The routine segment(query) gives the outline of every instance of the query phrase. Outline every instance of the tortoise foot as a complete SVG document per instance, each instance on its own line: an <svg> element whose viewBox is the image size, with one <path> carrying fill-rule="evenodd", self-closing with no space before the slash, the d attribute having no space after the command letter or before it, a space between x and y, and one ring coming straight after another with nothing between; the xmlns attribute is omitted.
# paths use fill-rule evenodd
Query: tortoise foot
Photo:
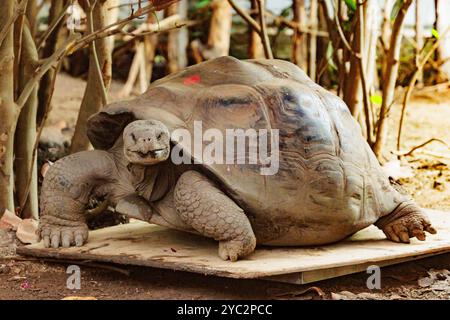
<svg viewBox="0 0 450 320"><path fill-rule="evenodd" d="M72 221L67 221L67 224L61 219L56 218L52 219L47 219L51 217L43 217L40 222L39 230L38 230L40 238L42 239L46 248L57 248L62 247L67 248L73 246L81 247L86 243L88 236L88 226L84 223L75 223ZM54 221L48 221L50 220L56 220Z"/></svg>
<svg viewBox="0 0 450 320"><path fill-rule="evenodd" d="M426 241L426 236L425 232L432 234L436 234L436 230L431 224L427 216L423 210L415 204L411 202L402 204L392 213L386 217L381 218L384 219L388 219L381 228L389 240L402 243L410 243L410 238L416 238L421 241Z"/></svg>
<svg viewBox="0 0 450 320"><path fill-rule="evenodd" d="M255 250L256 244L256 239L252 234L248 239L242 240L219 241L219 249L218 253L220 258L226 261L229 260L233 262L237 261L240 258L244 257L250 254Z"/></svg>

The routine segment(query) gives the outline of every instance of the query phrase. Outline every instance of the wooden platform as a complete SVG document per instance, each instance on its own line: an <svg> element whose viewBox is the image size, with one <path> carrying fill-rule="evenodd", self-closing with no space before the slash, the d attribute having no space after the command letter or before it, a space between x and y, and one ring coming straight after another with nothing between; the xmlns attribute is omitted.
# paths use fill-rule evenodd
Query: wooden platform
<svg viewBox="0 0 450 320"><path fill-rule="evenodd" d="M18 248L18 253L31 256L72 260L88 260L130 265L144 266L192 272L208 275L244 279L260 278L290 283L303 284L363 271L371 265L385 266L422 258L450 251L450 213L428 210L429 216L438 231L437 235L429 236L426 242L412 240L411 244L398 244L385 240L383 233L373 226L361 231L347 240L332 245L310 248L258 248L256 252L248 258L234 263L222 261L217 254L217 243L201 237L171 230L141 222L135 222L128 224L91 232L89 241L84 247L63 249L45 249L41 243Z"/></svg>

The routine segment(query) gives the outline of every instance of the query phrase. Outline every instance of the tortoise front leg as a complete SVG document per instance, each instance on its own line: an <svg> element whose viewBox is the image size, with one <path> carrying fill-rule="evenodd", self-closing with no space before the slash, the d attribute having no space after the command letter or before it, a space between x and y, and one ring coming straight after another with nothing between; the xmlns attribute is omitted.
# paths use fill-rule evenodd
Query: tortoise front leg
<svg viewBox="0 0 450 320"><path fill-rule="evenodd" d="M88 235L88 228L86 224L84 215L86 207L92 192L97 185L108 182L114 163L112 156L106 152L102 151L89 151L73 154L61 159L51 166L44 179L41 195L41 214L38 232L40 237L44 242L44 246L56 248L60 246L69 247L74 245L81 246L87 241Z"/></svg>
<svg viewBox="0 0 450 320"><path fill-rule="evenodd" d="M236 261L240 258L249 255L255 250L256 244L256 239L249 220L242 209L231 199L220 190L206 177L195 171L188 171L181 176L178 181L175 188L174 197L175 207L183 222L190 226L201 234L219 241L219 256L224 260Z"/></svg>

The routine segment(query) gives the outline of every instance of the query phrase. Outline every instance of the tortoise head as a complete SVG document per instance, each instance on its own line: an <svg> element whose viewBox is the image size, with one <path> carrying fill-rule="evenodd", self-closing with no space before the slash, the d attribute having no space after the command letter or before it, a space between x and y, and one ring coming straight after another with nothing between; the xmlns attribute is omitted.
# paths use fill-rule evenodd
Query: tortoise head
<svg viewBox="0 0 450 320"><path fill-rule="evenodd" d="M124 149L124 153L126 158L130 163L150 166L162 162L168 159L170 155L170 134L168 129L162 122L154 120L136 120L126 126L123 133Z"/></svg>

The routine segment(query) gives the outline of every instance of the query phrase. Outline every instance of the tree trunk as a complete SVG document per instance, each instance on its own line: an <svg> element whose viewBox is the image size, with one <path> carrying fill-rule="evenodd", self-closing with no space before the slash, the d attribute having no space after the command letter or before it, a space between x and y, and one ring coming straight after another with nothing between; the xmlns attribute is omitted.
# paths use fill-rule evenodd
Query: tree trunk
<svg viewBox="0 0 450 320"><path fill-rule="evenodd" d="M12 132L17 110L14 101L14 77L13 73L14 57L13 30L14 29L10 28L0 47L0 68L1 72L0 81L0 115L1 119L0 124L0 218L6 209L14 213L14 194L13 151L14 139ZM7 0L2 2L2 14L0 14L0 30L4 30L8 21L13 14L15 0Z"/></svg>
<svg viewBox="0 0 450 320"><path fill-rule="evenodd" d="M18 121L15 137L15 142L14 146L15 152L15 169L17 173L15 182L18 204L23 204L24 208L20 208L22 218L31 218L38 219L38 200L37 169L37 163L36 158L33 159L33 154L36 137L36 120L38 101L36 86L21 111ZM26 24L23 29L22 44L22 51L20 64L19 83L19 90L22 91L28 80L33 76L34 72L38 66L38 55L34 41L30 30ZM27 186L30 180L30 187ZM29 191L27 197L26 192Z"/></svg>
<svg viewBox="0 0 450 320"><path fill-rule="evenodd" d="M143 55L141 70L139 74L140 76L140 90L142 94L147 90L152 78L153 72L154 61L159 40L158 34L153 34L151 35L144 36L143 43L143 50L139 53L139 50L137 50L136 54L141 54ZM149 13L147 17L147 23L150 24L157 22L153 14ZM162 18L158 15L158 19Z"/></svg>
<svg viewBox="0 0 450 320"><path fill-rule="evenodd" d="M328 70L329 63L327 54L329 43L330 45L330 39L327 37L317 37L317 69L316 82L322 86L328 88L331 86L331 83L329 75ZM318 30L322 31L327 29L326 14L319 5L318 11L319 19Z"/></svg>
<svg viewBox="0 0 450 320"><path fill-rule="evenodd" d="M376 0L369 0L364 3L365 27L364 33L365 35L365 45L364 43L366 62L366 78L367 86L368 90L374 89L376 83L377 77L377 43L380 35L379 31L379 27L381 22L381 13L378 4Z"/></svg>
<svg viewBox="0 0 450 320"><path fill-rule="evenodd" d="M361 83L363 91L363 102L362 104L364 112L361 117L364 124L366 136L368 142L371 146L374 141L374 130L375 122L373 109L370 100L370 93L375 91L377 84L377 45L380 34L379 31L379 27L381 23L379 6L376 0L366 0L363 5L364 24L363 29L363 33L361 39L363 43L362 54L362 64L364 69L365 83Z"/></svg>
<svg viewBox="0 0 450 320"><path fill-rule="evenodd" d="M386 0L384 1L383 14L382 31L382 35L381 35L385 50L388 50L391 36L391 14L392 10L395 0Z"/></svg>
<svg viewBox="0 0 450 320"><path fill-rule="evenodd" d="M307 36L303 33L298 30L299 29L294 29L293 42L293 46L292 61L297 65L304 71L307 72L308 68L308 61L307 40ZM307 18L305 6L305 0L293 0L293 4L294 22L298 24L300 27L305 28L307 24Z"/></svg>
<svg viewBox="0 0 450 320"><path fill-rule="evenodd" d="M394 102L394 96L399 66L400 52L402 37L403 26L406 14L413 0L405 0L394 22L391 35L389 49L387 53L386 69L383 78L383 97L378 122L378 128L375 143L373 147L374 152L380 161L382 159L383 147L385 146L388 132L388 110Z"/></svg>
<svg viewBox="0 0 450 320"><path fill-rule="evenodd" d="M314 81L316 80L317 58L317 37L315 33L318 29L318 0L311 0L310 9L310 26L313 33L310 34L309 49L310 50L309 65L308 72L309 70L309 77Z"/></svg>
<svg viewBox="0 0 450 320"><path fill-rule="evenodd" d="M383 45L383 51L381 55L381 67L382 65L381 75L385 74L387 63L387 54L389 49L391 34L392 33L391 26L391 14L394 3L395 0L385 0L383 10L383 18L381 34L381 38ZM380 83L380 88L382 91L384 85L382 80Z"/></svg>
<svg viewBox="0 0 450 320"><path fill-rule="evenodd" d="M444 75L450 80L450 32L447 32L445 36L441 40L438 50L439 54L440 63L443 62L441 66L441 70ZM439 13L436 25L437 25L437 30L440 34L444 34L445 30L450 27L450 1L446 0L446 1L439 0L436 9Z"/></svg>
<svg viewBox="0 0 450 320"><path fill-rule="evenodd" d="M421 10L420 9L422 1L420 0L416 0L415 5L415 38L416 44L417 46L415 52L417 57L418 56L419 56L424 45L423 30L423 26ZM420 72L418 78L418 84L421 85L423 84L423 74L422 70L418 71Z"/></svg>
<svg viewBox="0 0 450 320"><path fill-rule="evenodd" d="M250 59L261 59L265 58L265 55L263 46L260 35L249 25L248 28L249 40L248 55ZM256 0L251 0L251 7L252 15L251 13L252 18L256 21L259 21L258 15L257 10L258 12L258 6Z"/></svg>
<svg viewBox="0 0 450 320"><path fill-rule="evenodd" d="M188 64L187 50L189 39L189 32L187 28L182 28L182 29L169 32L168 39L168 73L174 73L185 68ZM187 0L182 0L177 4L173 4L168 10L168 16L178 14L181 20L186 20L188 16L188 4Z"/></svg>
<svg viewBox="0 0 450 320"><path fill-rule="evenodd" d="M209 33L208 42L209 53L206 56L203 52L204 58L209 59L229 55L230 45L230 39L232 23L232 14L231 7L227 0L215 0L212 4L213 11Z"/></svg>
<svg viewBox="0 0 450 320"><path fill-rule="evenodd" d="M30 31L33 38L35 37L36 30L37 26L37 18L38 11L37 13L38 8L36 0L28 0L26 11L26 16L28 20L29 24Z"/></svg>
<svg viewBox="0 0 450 320"><path fill-rule="evenodd" d="M90 46L89 67L87 84L81 105L74 134L72 141L70 152L73 153L89 149L89 144L86 132L86 124L89 117L93 114L101 110L105 103L103 90L108 90L111 80L111 71L112 73L111 63L112 55L110 43L106 38L95 41L95 47L91 42ZM98 1L92 13L94 31L104 27L107 20L106 16L108 12L107 8L110 6L108 1ZM96 61L94 51L94 47L97 56L102 78L101 79L96 65ZM88 18L88 26L90 22Z"/></svg>
<svg viewBox="0 0 450 320"><path fill-rule="evenodd" d="M361 74L359 59L354 55L350 55L350 70L348 76L345 80L345 87L343 100L345 101L355 119L359 120L360 112L362 109L362 97ZM355 23L355 29L353 35L353 39L351 45L352 49L355 53L359 53L363 45L361 42L361 33L364 32L359 26L359 23ZM359 20L359 15L354 17Z"/></svg>
<svg viewBox="0 0 450 320"><path fill-rule="evenodd" d="M52 90L51 86L52 80L54 76L54 69L50 69L43 77L40 82L38 92L39 103L38 107L37 118L38 123L41 123L45 115L47 105L51 95ZM59 31L64 22L62 18L62 21L57 25L52 33L48 37L45 43L45 47L43 49L42 58L48 58L56 51ZM64 1L60 0L52 0L49 14L49 18L48 25L50 26L54 20L55 22L63 11L64 7Z"/></svg>

